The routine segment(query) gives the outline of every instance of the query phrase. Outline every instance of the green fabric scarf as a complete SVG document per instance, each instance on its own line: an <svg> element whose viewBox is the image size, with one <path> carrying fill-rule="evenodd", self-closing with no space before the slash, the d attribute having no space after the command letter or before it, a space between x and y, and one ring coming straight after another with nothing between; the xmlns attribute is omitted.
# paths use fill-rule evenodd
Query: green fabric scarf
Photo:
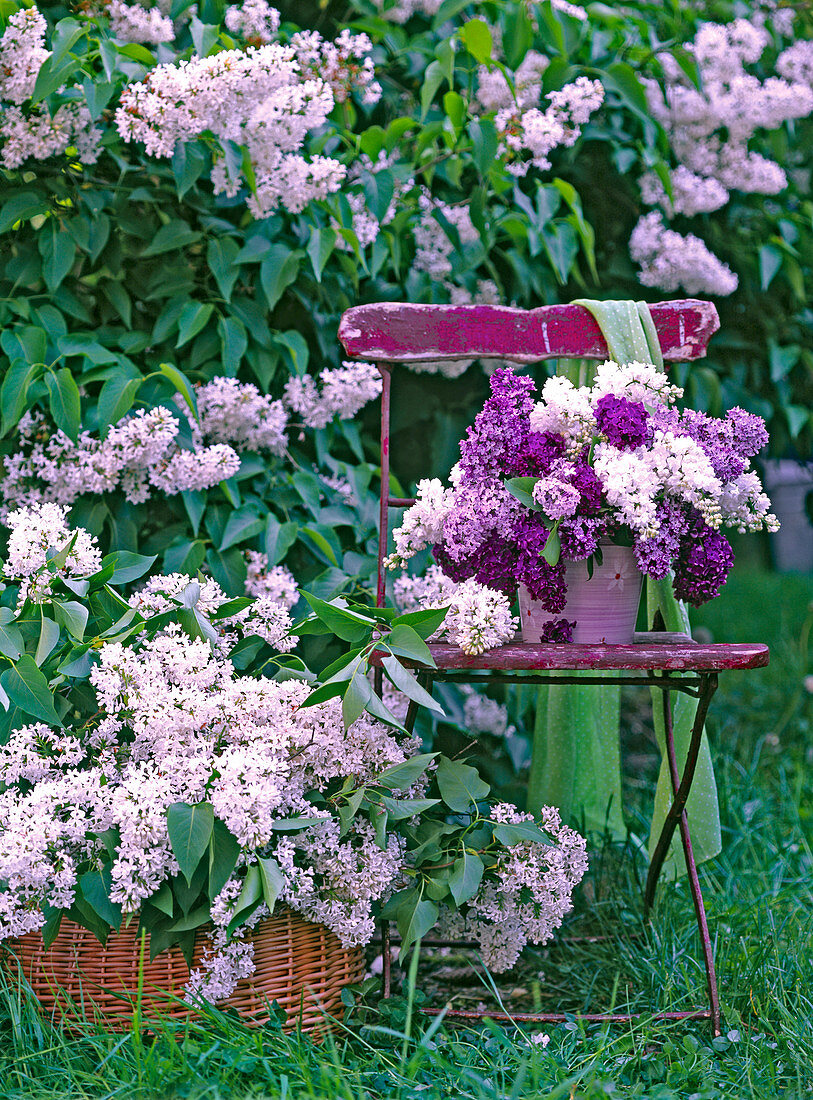
<svg viewBox="0 0 813 1100"><path fill-rule="evenodd" d="M544 805L556 805L565 820L586 832L608 832L614 839L623 840L627 834L622 812L619 740L619 710L620 688L587 686L541 686L538 692L527 807L536 813ZM663 369L660 345L648 306L644 302L580 300L597 321L606 340L611 358L621 364L634 361L647 362ZM715 781L708 742L704 732L694 784L687 806L697 862L713 857L721 850L719 811ZM666 753L660 690L652 689L655 733L662 756L649 843L650 855L673 797ZM647 620L651 625L657 610L662 614L666 630L691 632L685 606L674 597L669 577L661 581L647 580ZM673 700L673 726L679 769L685 761L696 707L694 699L681 694ZM560 360L557 372L579 386L591 383L593 368L589 362ZM676 835L665 865L667 874L678 875L685 872L682 848Z"/></svg>

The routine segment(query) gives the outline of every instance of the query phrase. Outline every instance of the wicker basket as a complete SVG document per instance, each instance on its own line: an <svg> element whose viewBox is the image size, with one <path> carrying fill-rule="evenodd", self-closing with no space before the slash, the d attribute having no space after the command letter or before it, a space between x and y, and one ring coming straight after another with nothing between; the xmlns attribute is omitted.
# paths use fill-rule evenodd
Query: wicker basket
<svg viewBox="0 0 813 1100"><path fill-rule="evenodd" d="M30 984L45 1013L68 1016L103 1017L107 1027L121 1031L131 1024L139 986L139 966L143 965L141 1008L142 1017L185 1019L192 1010L172 998L181 998L190 971L177 945L150 961L148 948L141 953L136 920L118 933L112 932L103 947L92 933L65 919L51 947L46 952L40 932L30 933L8 943L4 963L13 972L21 972ZM268 1004L276 1001L286 1013L288 1027L310 1031L323 1029L326 1015L341 1014L341 989L363 978L364 964L361 949L344 950L335 935L322 925L309 922L288 908L281 908L251 931L256 969L251 978L241 980L227 1000L218 1007L235 1009L249 1026L258 1026L269 1019ZM198 935L193 962L197 966L207 938Z"/></svg>

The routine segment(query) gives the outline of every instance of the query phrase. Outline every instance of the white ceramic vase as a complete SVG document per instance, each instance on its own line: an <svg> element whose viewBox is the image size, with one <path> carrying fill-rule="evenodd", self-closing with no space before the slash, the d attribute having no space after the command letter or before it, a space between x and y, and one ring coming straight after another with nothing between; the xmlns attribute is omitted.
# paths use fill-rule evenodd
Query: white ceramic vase
<svg viewBox="0 0 813 1100"><path fill-rule="evenodd" d="M564 618L576 622L572 639L574 643L630 644L633 640L644 575L638 568L632 548L611 544L601 545L602 561L600 565L594 560L593 576L588 576L587 561L566 562L567 601L564 610L554 614L545 610L537 600L532 600L525 585L519 585L519 601L522 637L525 642L540 642L543 628L547 623Z"/></svg>

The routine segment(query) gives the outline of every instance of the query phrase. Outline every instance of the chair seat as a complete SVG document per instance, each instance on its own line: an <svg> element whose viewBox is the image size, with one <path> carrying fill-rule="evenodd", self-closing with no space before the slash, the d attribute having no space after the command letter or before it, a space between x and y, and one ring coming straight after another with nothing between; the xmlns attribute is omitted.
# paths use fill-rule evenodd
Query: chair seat
<svg viewBox="0 0 813 1100"><path fill-rule="evenodd" d="M769 663L769 647L760 643L725 643L704 645L691 642L653 642L648 641L628 645L527 643L513 642L487 651L477 656L467 655L455 645L447 643L430 643L428 648L439 670L524 671L555 670L651 670L711 672L762 667ZM430 666L401 658L408 667L426 669ZM380 664L380 654L372 654L371 663Z"/></svg>

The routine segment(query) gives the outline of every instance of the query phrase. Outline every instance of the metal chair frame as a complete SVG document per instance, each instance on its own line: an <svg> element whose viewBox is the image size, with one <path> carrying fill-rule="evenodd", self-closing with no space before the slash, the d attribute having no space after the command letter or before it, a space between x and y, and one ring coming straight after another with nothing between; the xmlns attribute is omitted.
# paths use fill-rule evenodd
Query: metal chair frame
<svg viewBox="0 0 813 1100"><path fill-rule="evenodd" d="M647 1014L661 1020L710 1019L715 1036L720 1034L721 1018L712 944L692 844L686 805L695 773L705 720L722 670L763 667L769 660L768 648L761 644L699 645L686 636L649 633L637 636L634 645L594 645L510 643L476 657L467 657L455 646L439 643L429 645L436 667L414 665L420 682L430 693L433 683L627 684L659 689L662 694L666 749L674 797L651 859L644 894L645 913L651 909L663 865L676 829L680 834L703 955L709 1008ZM380 303L352 308L343 315L338 335L350 357L374 362L382 375L380 520L376 606L385 605L385 565L390 509L410 506L415 499L390 496L390 419L392 370L395 364L446 359L502 358L525 363L558 358L607 359L608 349L597 324L585 307L574 305L541 307L530 311L494 306L444 306ZM687 362L705 355L708 339L720 325L713 304L692 299L653 304L651 310L665 362ZM682 774L675 749L670 696L676 690L699 700ZM491 1019L536 1023L558 1023L572 1018L574 1014L504 1012L422 1009L452 1019ZM389 921L381 922L384 996L391 990ZM628 1021L643 1014L594 1013L577 1015L587 1021ZM418 706L411 701L405 725L412 731ZM381 668L376 669L376 690L381 691ZM432 945L453 945L449 941L431 940Z"/></svg>

